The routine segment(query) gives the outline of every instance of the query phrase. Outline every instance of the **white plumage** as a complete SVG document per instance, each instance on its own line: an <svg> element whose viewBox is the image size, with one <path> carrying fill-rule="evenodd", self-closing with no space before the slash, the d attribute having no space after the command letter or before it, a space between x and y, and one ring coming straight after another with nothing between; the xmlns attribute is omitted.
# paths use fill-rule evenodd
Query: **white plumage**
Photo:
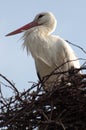
<svg viewBox="0 0 86 130"><path fill-rule="evenodd" d="M68 43L58 36L52 35L50 34L55 30L56 26L56 22L57 24L55 17L52 13L48 12L44 12L46 13L41 13L36 16L32 23L31 23L27 25L30 25L29 27L25 28L25 26L22 28L18 29L18 32L20 29L20 33L21 32L25 30L24 37L23 35L24 41L23 46L25 47L28 53L30 52L34 59L36 68L37 70L38 75L39 73L40 79L42 79L47 75L48 75L56 68L60 66L64 63L66 63L56 71L60 72L67 71L72 67L76 68L80 68L80 65L74 52ZM51 76L46 82L46 86L49 87L51 82L53 82L53 80L57 80L55 75L54 77ZM15 31L11 33L7 35L7 36L15 34ZM35 23L33 24L35 25L31 25L31 24ZM17 33L17 29L16 32Z"/></svg>

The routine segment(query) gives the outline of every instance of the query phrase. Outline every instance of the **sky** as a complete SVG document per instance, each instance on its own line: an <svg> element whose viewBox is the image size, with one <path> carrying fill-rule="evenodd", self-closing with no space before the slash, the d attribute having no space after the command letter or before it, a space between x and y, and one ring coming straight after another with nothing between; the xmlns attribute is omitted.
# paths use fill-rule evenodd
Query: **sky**
<svg viewBox="0 0 86 130"><path fill-rule="evenodd" d="M36 14L43 12L49 11L53 13L55 16L57 20L57 27L54 33L52 34L58 35L64 39L66 39L72 42L73 43L78 45L86 49L86 0L71 0L73 1L67 0L56 0L52 1L48 0L21 0L13 0L15 1L9 0L0 0L0 73L7 77L9 80L13 82L20 92L27 89L32 86L30 85L32 84L28 82L36 82L38 81L38 77L37 77L33 58L29 55L28 57L26 51L22 49L22 45L23 41L21 37L24 34L20 34L8 37L4 36L8 33L32 21ZM78 57L83 58L85 58L86 56L81 50L77 48L72 46L76 53ZM11 95L10 94L10 90L2 85L2 88L4 92L5 96ZM0 76L0 82L4 82L5 83L3 79Z"/></svg>

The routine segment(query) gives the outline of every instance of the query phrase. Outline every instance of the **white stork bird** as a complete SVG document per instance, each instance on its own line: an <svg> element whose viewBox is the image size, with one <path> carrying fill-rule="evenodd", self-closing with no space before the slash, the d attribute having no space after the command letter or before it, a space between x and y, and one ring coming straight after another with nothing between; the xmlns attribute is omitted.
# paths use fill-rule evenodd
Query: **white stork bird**
<svg viewBox="0 0 86 130"><path fill-rule="evenodd" d="M34 59L37 72L38 76L42 80L45 76L50 74L55 68L59 67L57 70L57 72L58 72L68 71L72 67L76 68L80 68L80 65L74 52L68 43L60 37L59 36L51 35L51 33L55 30L57 22L55 16L50 12L44 12L37 15L36 16L32 22L10 33L5 36L8 36L13 35L22 32L24 32L24 37L23 35L24 41L23 45L26 49L28 53L29 51ZM45 86L46 89L49 89L50 85L53 81L53 80L57 80L56 76L54 74L53 78L52 76L46 81ZM63 64L65 65L62 65ZM60 67L59 66L62 66ZM61 79L61 76L60 77Z"/></svg>

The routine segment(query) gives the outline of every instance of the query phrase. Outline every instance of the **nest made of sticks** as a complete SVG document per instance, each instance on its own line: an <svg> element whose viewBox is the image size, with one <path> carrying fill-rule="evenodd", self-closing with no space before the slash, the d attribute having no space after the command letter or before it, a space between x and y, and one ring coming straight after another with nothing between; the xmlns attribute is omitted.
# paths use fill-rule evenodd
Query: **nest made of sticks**
<svg viewBox="0 0 86 130"><path fill-rule="evenodd" d="M32 84L34 85L29 89L28 90L21 93L17 89L6 77L1 74L0 76L9 83L12 88L13 90L14 88L15 95L7 99L3 97L2 91L0 92L1 96L0 103L1 106L0 111L0 126L1 130L32 130L36 128L37 128L40 130L86 130L86 75L78 75L76 71L75 70L76 73L71 74L65 78L61 78L63 79L59 82L57 80L54 85L52 91L50 91L46 92L42 87L42 81L36 84Z"/></svg>

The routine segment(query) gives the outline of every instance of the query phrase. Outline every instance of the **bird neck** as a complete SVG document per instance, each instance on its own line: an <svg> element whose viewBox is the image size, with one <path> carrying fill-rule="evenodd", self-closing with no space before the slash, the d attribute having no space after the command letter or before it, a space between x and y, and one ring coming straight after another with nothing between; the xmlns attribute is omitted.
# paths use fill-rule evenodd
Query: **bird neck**
<svg viewBox="0 0 86 130"><path fill-rule="evenodd" d="M44 30L46 29L42 29L44 28L42 27L35 28L37 27L33 28L25 32L25 33L23 37L24 41L23 45L25 49L26 47L27 53L30 52L31 52L32 56L34 57L38 55L39 53L39 51L43 51L43 48L45 48L45 46L48 46L48 40L47 42L49 34L49 33L48 29Z"/></svg>
<svg viewBox="0 0 86 130"><path fill-rule="evenodd" d="M37 32L39 36L45 36L46 37L52 33L52 29L49 27L44 26L40 26L36 29L38 29Z"/></svg>

